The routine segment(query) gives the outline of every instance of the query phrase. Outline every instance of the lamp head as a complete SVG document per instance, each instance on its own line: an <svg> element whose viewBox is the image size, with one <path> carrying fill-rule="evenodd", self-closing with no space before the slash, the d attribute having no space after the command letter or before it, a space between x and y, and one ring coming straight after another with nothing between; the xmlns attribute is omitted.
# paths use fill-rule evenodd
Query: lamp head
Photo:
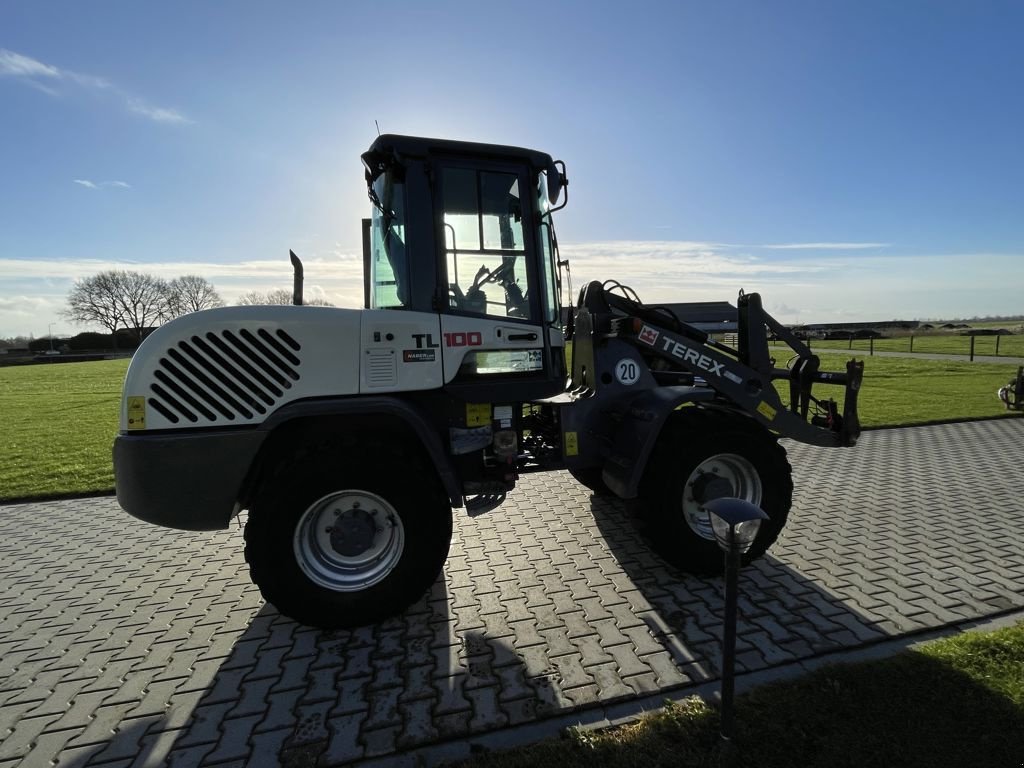
<svg viewBox="0 0 1024 768"><path fill-rule="evenodd" d="M759 507L745 500L736 498L716 498L703 505L708 512L713 530L720 548L727 551L734 548L741 553L748 551L757 535L762 520L769 519L767 514Z"/></svg>

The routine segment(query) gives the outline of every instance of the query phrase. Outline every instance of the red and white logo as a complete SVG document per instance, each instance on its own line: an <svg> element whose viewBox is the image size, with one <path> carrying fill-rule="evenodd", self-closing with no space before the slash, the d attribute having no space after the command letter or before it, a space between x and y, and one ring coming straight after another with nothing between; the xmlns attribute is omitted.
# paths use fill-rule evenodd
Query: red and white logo
<svg viewBox="0 0 1024 768"><path fill-rule="evenodd" d="M654 346L659 336L659 332L645 325L644 325L638 336L639 341L649 345Z"/></svg>

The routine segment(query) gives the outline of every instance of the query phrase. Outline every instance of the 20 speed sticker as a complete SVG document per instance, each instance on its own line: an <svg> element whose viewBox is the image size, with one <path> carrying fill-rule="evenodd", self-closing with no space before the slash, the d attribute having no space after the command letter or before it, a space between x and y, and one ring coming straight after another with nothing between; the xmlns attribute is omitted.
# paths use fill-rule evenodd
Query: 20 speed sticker
<svg viewBox="0 0 1024 768"><path fill-rule="evenodd" d="M619 383L627 386L635 384L640 378L640 366L633 358L624 358L615 363L615 377Z"/></svg>

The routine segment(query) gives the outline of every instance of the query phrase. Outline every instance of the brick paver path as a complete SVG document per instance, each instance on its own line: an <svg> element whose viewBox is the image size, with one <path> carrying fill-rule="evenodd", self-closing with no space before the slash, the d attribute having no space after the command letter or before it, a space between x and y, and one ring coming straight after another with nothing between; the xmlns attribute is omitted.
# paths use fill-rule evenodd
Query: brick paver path
<svg viewBox="0 0 1024 768"><path fill-rule="evenodd" d="M592 496L562 472L526 477L504 506L474 520L460 514L444 579L403 617L356 631L322 632L294 624L264 604L248 579L239 529L198 535L159 529L130 518L109 498L0 506L0 766L85 766L274 764L301 756L326 766L378 756L672 689L716 677L722 600L720 580L683 576L649 553L622 503ZM743 572L738 662L744 670L755 670L1024 606L1023 419L868 432L854 450L824 450L788 443L797 489L788 528L768 556Z"/></svg>

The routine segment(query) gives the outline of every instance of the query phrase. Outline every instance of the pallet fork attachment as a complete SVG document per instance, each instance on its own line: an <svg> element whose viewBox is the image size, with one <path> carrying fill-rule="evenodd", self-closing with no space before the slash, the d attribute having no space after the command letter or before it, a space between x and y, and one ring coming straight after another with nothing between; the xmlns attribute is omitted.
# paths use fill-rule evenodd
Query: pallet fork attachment
<svg viewBox="0 0 1024 768"><path fill-rule="evenodd" d="M820 371L820 359L800 340L764 311L758 294L741 294L739 302L739 341L737 351L711 340L705 332L681 322L674 322L671 330L658 322L658 317L640 307L640 311L611 321L612 335L628 341L645 352L691 373L741 409L781 436L820 446L853 446L861 433L857 410L857 398L863 377L863 361L850 360L844 373ZM769 331L793 350L796 357L791 368L776 368L767 345ZM813 397L812 390L815 383L844 386L845 390L842 414L834 400ZM779 380L789 380L790 404L783 403L774 385ZM615 301L618 310L628 309L623 303Z"/></svg>

